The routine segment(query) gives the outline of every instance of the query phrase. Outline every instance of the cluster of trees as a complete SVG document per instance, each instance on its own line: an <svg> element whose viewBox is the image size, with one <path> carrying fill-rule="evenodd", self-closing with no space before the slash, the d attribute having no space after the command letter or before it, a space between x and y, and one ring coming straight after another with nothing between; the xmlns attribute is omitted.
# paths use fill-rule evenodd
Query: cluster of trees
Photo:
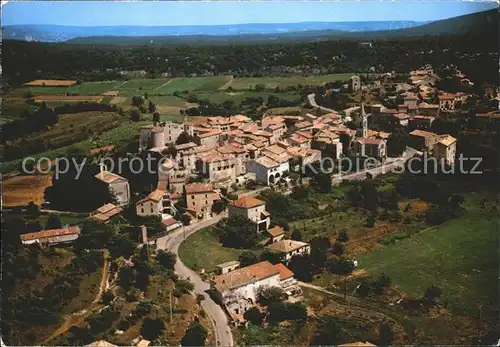
<svg viewBox="0 0 500 347"><path fill-rule="evenodd" d="M34 326L39 325L48 325L57 323L60 318L59 312L62 306L66 304L79 295L81 282L84 277L102 267L103 256L101 251L92 250L74 258L71 262L62 269L60 275L53 281L44 287L22 295L12 292L16 282L29 280L40 274L42 258L46 258L46 253L52 250L42 250L37 243L26 247L21 245L18 234L9 226L5 230L2 222L2 235L12 232L15 236L2 237L2 258L3 274L6 276L2 282L2 312L3 316L2 323L2 330L6 341L20 336L11 336L12 334L17 335L24 325Z"/></svg>
<svg viewBox="0 0 500 347"><path fill-rule="evenodd" d="M5 53L3 59L6 81L15 84L39 78L66 78L71 77L83 80L98 80L123 78L118 72L125 70L133 71L145 69L149 75L157 75L167 73L172 76L233 74L239 76L257 76L275 74L297 73L298 69L303 73L313 74L317 73L368 72L373 67L378 71L405 71L409 69L416 69L429 62L435 67L453 64L461 67L462 71L476 81L489 81L498 86L497 65L496 58L486 53L497 52L497 38L485 39L484 35L479 37L469 36L400 38L387 40L373 40L373 48L369 49L362 47L354 40L330 40L302 43L286 43L250 45L188 46L154 46L108 46L90 45L82 46L48 43L23 42L6 40L3 44ZM466 53L481 53L472 57Z"/></svg>
<svg viewBox="0 0 500 347"><path fill-rule="evenodd" d="M287 100L273 94L269 96L267 102L262 97L258 96L257 97L251 96L245 98L238 104L232 100L226 100L220 103L214 103L206 99L200 99L194 94L189 94L186 98L187 102L198 103L198 107L192 107L185 110L185 113L190 116L228 116L240 113L244 113L252 118L260 117L264 111L269 108L282 107L288 107L300 105L302 101L298 98L297 100Z"/></svg>
<svg viewBox="0 0 500 347"><path fill-rule="evenodd" d="M45 130L57 123L59 118L54 109L47 107L46 103L42 103L40 107L34 112L25 111L20 119L7 123L2 125L2 144L12 141L31 133Z"/></svg>
<svg viewBox="0 0 500 347"><path fill-rule="evenodd" d="M237 215L229 218L225 218L219 222L215 226L219 239L219 240L224 247L237 248L251 248L256 245L257 237L258 239L257 229L257 225L252 221L246 217Z"/></svg>

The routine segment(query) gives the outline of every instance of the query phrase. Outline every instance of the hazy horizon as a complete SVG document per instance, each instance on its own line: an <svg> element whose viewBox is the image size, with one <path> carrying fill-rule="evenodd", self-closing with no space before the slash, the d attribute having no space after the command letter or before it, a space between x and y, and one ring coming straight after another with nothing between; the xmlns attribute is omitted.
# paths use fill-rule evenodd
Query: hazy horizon
<svg viewBox="0 0 500 347"><path fill-rule="evenodd" d="M151 27L164 26L211 26L269 24L372 22L403 21L420 22L430 22L485 11L497 7L497 3L483 2L456 2L452 1L434 2L376 2L368 1L346 2L277 1L257 2L199 2L195 1L181 2L161 2L139 1L133 2L105 1L46 2L30 1L32 2L5 2L2 7L2 27L14 25L51 25L80 27L133 26ZM286 12L282 9L286 5Z"/></svg>

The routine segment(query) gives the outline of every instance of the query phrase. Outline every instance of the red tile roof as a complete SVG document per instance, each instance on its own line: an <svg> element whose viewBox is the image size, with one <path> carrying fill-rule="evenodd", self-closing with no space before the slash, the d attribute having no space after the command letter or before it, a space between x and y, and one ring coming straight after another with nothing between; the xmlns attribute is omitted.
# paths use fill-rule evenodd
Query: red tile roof
<svg viewBox="0 0 500 347"><path fill-rule="evenodd" d="M54 237L67 235L80 234L80 228L77 226L69 226L71 227L66 227L58 229L42 230L42 231L24 234L21 235L21 241L28 241L37 239L41 239Z"/></svg>
<svg viewBox="0 0 500 347"><path fill-rule="evenodd" d="M172 218L170 218L162 220L162 224L164 224L166 226L170 226L177 223L177 221L176 220Z"/></svg>
<svg viewBox="0 0 500 347"><path fill-rule="evenodd" d="M205 184L197 183L193 183L185 186L185 189L187 194L200 193L210 192L213 191L213 187L212 184Z"/></svg>
<svg viewBox="0 0 500 347"><path fill-rule="evenodd" d="M217 276L212 280L216 289L221 293L225 292L225 291L241 287L248 284L276 275L280 275L280 272L274 265L267 261L264 261L253 265L235 270L234 271Z"/></svg>
<svg viewBox="0 0 500 347"><path fill-rule="evenodd" d="M233 202L230 204L237 207L244 208L253 208L265 204L265 202L261 200L248 196L244 196Z"/></svg>
<svg viewBox="0 0 500 347"><path fill-rule="evenodd" d="M277 263L279 264L274 265L278 270L280 273L280 281L283 281L294 276L294 273L284 265L281 263Z"/></svg>
<svg viewBox="0 0 500 347"><path fill-rule="evenodd" d="M284 230L283 228L279 226L275 226L275 227L268 229L267 231L271 236L276 237L281 235L284 234Z"/></svg>
<svg viewBox="0 0 500 347"><path fill-rule="evenodd" d="M370 145L380 145L378 144L385 142L381 139L367 138L359 138L355 141L362 143Z"/></svg>

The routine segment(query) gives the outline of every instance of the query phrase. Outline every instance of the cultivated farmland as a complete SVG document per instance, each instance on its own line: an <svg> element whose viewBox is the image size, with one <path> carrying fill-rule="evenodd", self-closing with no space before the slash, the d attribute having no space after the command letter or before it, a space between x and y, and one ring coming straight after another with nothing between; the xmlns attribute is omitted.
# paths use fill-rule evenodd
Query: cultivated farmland
<svg viewBox="0 0 500 347"><path fill-rule="evenodd" d="M264 85L267 89L279 87L280 88L285 88L290 86L305 85L320 85L328 82L339 81L346 81L354 74L348 73L343 73L341 74L333 74L313 76L298 76L276 77L254 77L234 78L230 86L234 89L252 89L258 84Z"/></svg>
<svg viewBox="0 0 500 347"><path fill-rule="evenodd" d="M159 78L161 79L135 79L127 81L121 82L112 89L120 91L120 96L126 96L143 95L144 93L153 94L157 94L157 91L155 89L163 85L169 81L169 79Z"/></svg>
<svg viewBox="0 0 500 347"><path fill-rule="evenodd" d="M77 84L77 80L35 80L24 84L27 86L45 86L52 87L67 86L71 86Z"/></svg>
<svg viewBox="0 0 500 347"><path fill-rule="evenodd" d="M99 102L103 99L102 98L101 96L90 96L86 95L78 96L53 95L52 95L45 95L41 96L38 96L33 99L37 102L45 102L49 103L51 102L64 103L87 102Z"/></svg>
<svg viewBox="0 0 500 347"><path fill-rule="evenodd" d="M245 98L250 97L255 97L253 98L261 97L265 102L271 94L282 99L291 101L300 100L301 96L299 94L287 93L272 93L267 91L261 92L248 91L234 92L230 92L218 91L216 92L195 92L196 96L201 100L206 99L213 103L221 103L228 100L234 101L237 104L241 103Z"/></svg>
<svg viewBox="0 0 500 347"><path fill-rule="evenodd" d="M28 176L17 176L5 179L3 182L3 206L15 206L26 205L32 201L40 206L44 201L44 192L46 188L52 185L51 176L49 175L30 175Z"/></svg>
<svg viewBox="0 0 500 347"><path fill-rule="evenodd" d="M208 76L206 77L197 77L175 78L170 81L162 86L154 90L151 94L160 95L167 95L172 94L176 91L182 92L183 91L214 91L225 85L231 78L231 76Z"/></svg>

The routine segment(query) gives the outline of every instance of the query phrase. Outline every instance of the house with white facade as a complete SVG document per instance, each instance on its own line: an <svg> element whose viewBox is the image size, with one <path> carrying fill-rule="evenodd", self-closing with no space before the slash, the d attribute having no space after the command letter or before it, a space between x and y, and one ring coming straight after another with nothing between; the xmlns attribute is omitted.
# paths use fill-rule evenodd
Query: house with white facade
<svg viewBox="0 0 500 347"><path fill-rule="evenodd" d="M288 158L283 160L283 159L274 160L267 156L263 156L261 157L247 162L247 171L255 174L257 181L269 185L276 184L283 176L284 172L289 172L289 165Z"/></svg>
<svg viewBox="0 0 500 347"><path fill-rule="evenodd" d="M269 241L269 243L274 243L278 242L282 240L285 234L285 233L284 229L280 226L274 226L274 227L267 230L267 233L270 238Z"/></svg>
<svg viewBox="0 0 500 347"><path fill-rule="evenodd" d="M281 253L282 258L282 262L287 263L290 261L293 256L298 255L303 255L310 254L311 247L309 243L286 239L288 240L282 240L278 242L270 244L265 248Z"/></svg>
<svg viewBox="0 0 500 347"><path fill-rule="evenodd" d="M281 287L289 297L292 296L301 294L302 292L297 280L295 279L294 274L291 270L281 263L274 265L280 273L280 285Z"/></svg>
<svg viewBox="0 0 500 347"><path fill-rule="evenodd" d="M173 206L168 194L168 193L162 190L157 189L150 193L146 198L139 200L136 204L136 214L139 216L158 216L163 219L172 218L170 217L176 213L175 207Z"/></svg>
<svg viewBox="0 0 500 347"><path fill-rule="evenodd" d="M270 224L270 214L266 210L265 202L250 196L245 196L235 201L232 201L228 206L229 218L237 215L241 215L251 220L257 224L257 231L259 233L268 229Z"/></svg>
<svg viewBox="0 0 500 347"><path fill-rule="evenodd" d="M231 317L238 321L243 321L243 314L257 303L259 289L265 287L282 287L282 283L288 289L293 281L293 272L291 277L290 275L291 271L282 266L274 265L267 261L264 261L250 266L230 271L215 277L210 280L210 288L215 298L224 306Z"/></svg>

